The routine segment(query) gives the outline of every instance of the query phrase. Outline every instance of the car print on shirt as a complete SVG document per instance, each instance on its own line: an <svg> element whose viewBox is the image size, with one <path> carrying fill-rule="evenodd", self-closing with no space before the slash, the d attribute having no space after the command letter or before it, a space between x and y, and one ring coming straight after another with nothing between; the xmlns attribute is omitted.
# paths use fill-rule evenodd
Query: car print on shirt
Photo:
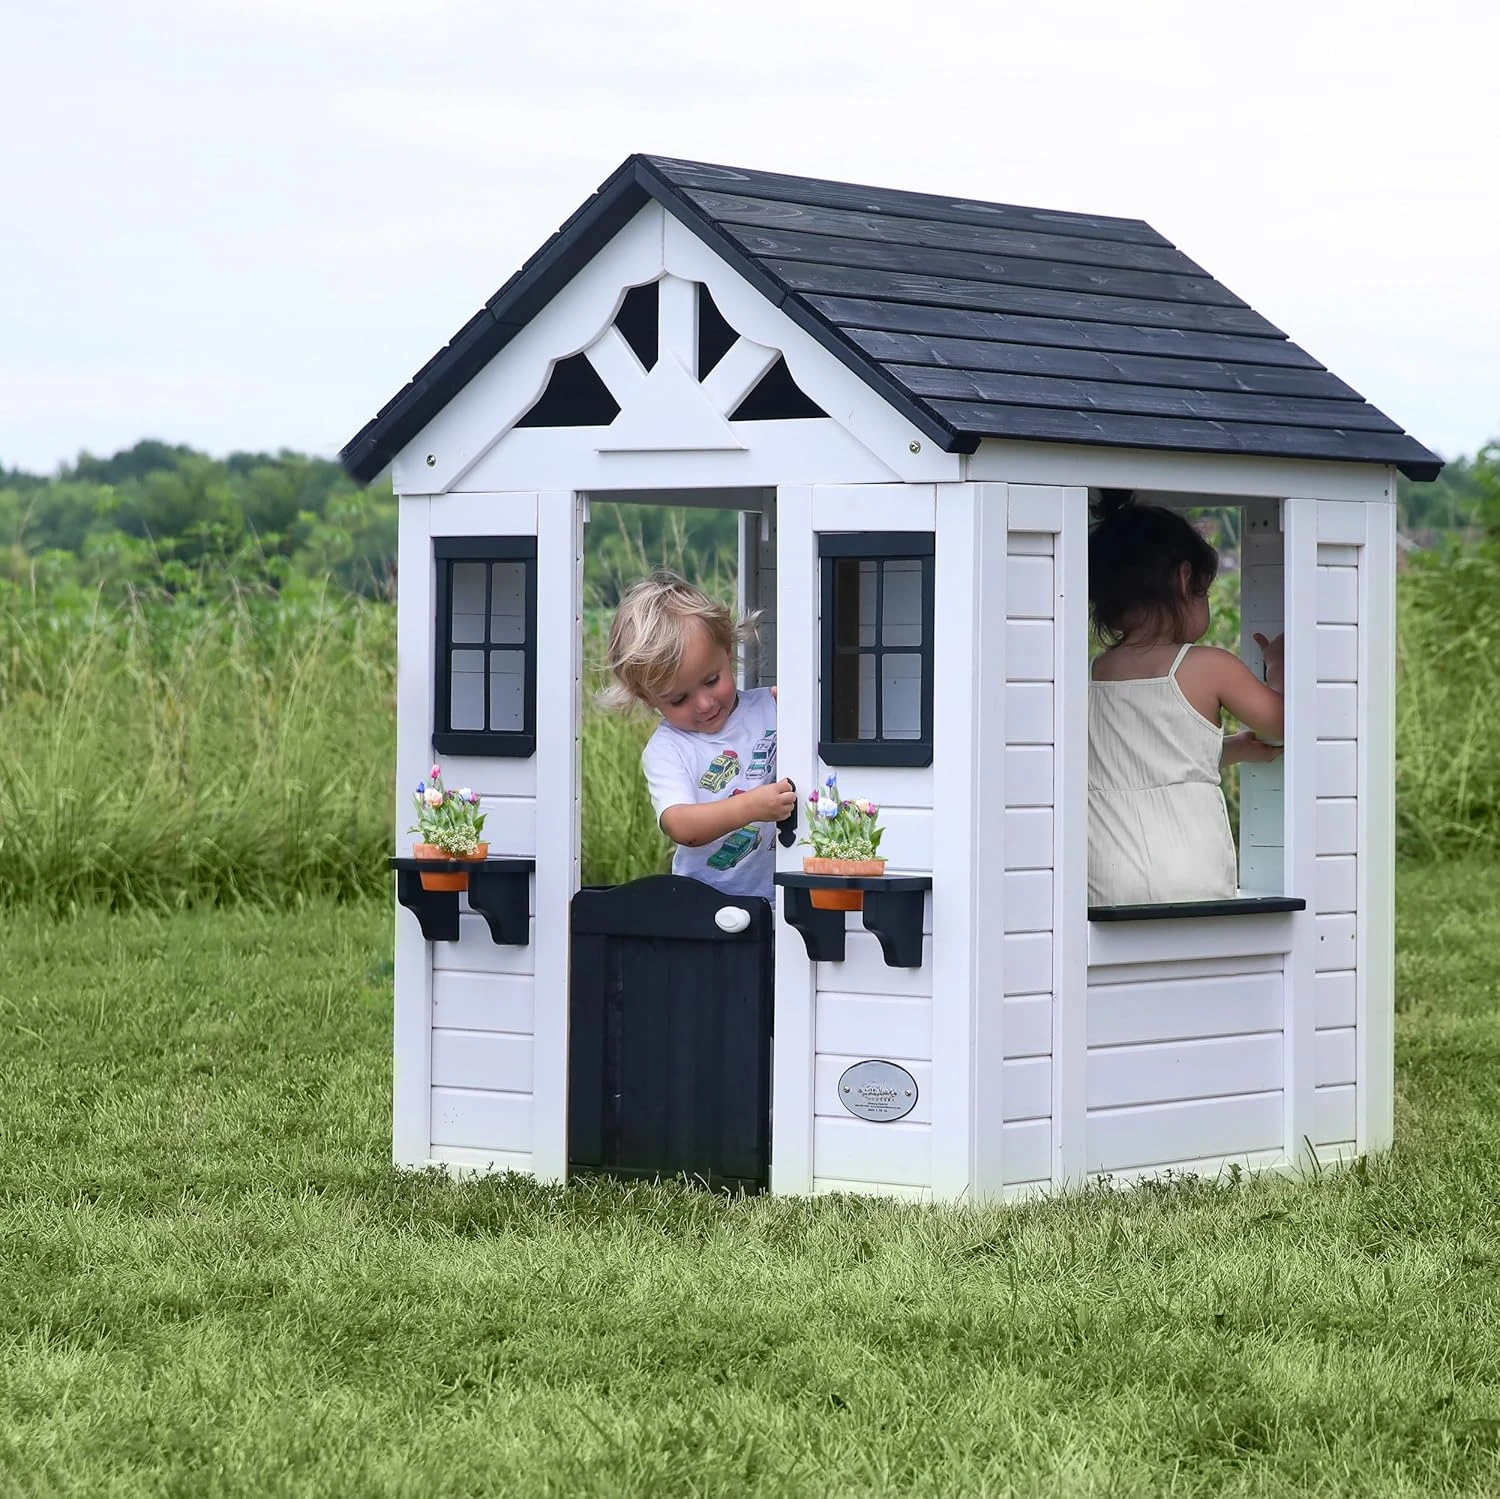
<svg viewBox="0 0 1500 1499"><path fill-rule="evenodd" d="M758 826L753 824L729 834L707 862L708 867L720 871L731 869L741 862L761 845L762 835Z"/></svg>
<svg viewBox="0 0 1500 1499"><path fill-rule="evenodd" d="M768 727L754 745L747 777L751 780L771 780L775 778L776 753L776 730Z"/></svg>
<svg viewBox="0 0 1500 1499"><path fill-rule="evenodd" d="M737 752L731 749L722 752L714 757L700 779L699 788L715 792L722 790L741 773L741 765Z"/></svg>

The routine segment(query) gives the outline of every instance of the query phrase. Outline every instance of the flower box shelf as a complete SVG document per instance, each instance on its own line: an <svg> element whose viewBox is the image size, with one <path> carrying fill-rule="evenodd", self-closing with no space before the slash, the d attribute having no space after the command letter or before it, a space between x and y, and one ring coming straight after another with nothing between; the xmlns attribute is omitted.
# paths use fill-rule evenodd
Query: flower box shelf
<svg viewBox="0 0 1500 1499"><path fill-rule="evenodd" d="M463 872L469 875L468 901L472 910L484 917L496 945L527 945L530 937L529 882L536 865L533 858L492 858L481 861L418 859L414 857L392 857L388 864L397 874L397 901L416 915L426 940L456 942L460 935L459 892L423 890L420 873Z"/></svg>
<svg viewBox="0 0 1500 1499"><path fill-rule="evenodd" d="M931 875L891 876L837 876L777 872L774 882L784 890L783 905L785 920L801 934L811 961L843 962L845 955L845 912L814 909L809 894L814 889L852 889L864 892L863 925L878 938L886 966L913 968L922 965L922 919L925 894L933 887Z"/></svg>

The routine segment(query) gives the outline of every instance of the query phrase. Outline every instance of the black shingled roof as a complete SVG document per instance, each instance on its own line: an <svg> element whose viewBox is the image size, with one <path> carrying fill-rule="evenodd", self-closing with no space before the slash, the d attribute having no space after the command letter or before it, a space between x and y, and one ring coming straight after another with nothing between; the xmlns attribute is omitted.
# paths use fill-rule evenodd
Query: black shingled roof
<svg viewBox="0 0 1500 1499"><path fill-rule="evenodd" d="M655 199L944 451L973 451L985 437L1141 448L1394 464L1413 480L1435 479L1442 461L1142 221L1001 205L637 155L630 158L345 447L340 458L356 480L370 480L648 200Z"/></svg>

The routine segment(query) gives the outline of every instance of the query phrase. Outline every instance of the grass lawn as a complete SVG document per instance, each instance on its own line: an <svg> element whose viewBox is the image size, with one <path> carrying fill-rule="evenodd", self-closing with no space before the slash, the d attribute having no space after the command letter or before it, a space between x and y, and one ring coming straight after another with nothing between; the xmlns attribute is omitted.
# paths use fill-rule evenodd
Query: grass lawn
<svg viewBox="0 0 1500 1499"><path fill-rule="evenodd" d="M316 905L297 915L242 911L173 917L81 915L58 926L11 911L0 930L0 1495L677 1495L1494 1494L1500 1491L1500 967L1493 936L1500 872L1474 865L1403 870L1400 891L1397 1152L1314 1182L1172 1183L1009 1209L952 1212L849 1199L731 1201L681 1189L405 1178L388 1169L390 910Z"/></svg>

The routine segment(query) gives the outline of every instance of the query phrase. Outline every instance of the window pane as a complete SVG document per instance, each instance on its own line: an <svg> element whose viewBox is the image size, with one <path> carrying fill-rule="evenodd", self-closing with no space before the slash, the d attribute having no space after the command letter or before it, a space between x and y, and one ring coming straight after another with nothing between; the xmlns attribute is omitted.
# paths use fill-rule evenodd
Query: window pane
<svg viewBox="0 0 1500 1499"><path fill-rule="evenodd" d="M882 616L882 644L886 647L918 647L922 646L922 588L923 562L919 559L895 559L884 562L884 582Z"/></svg>
<svg viewBox="0 0 1500 1499"><path fill-rule="evenodd" d="M493 651L490 656L490 716L489 729L498 732L523 732L525 725L524 678L524 654L520 651Z"/></svg>
<svg viewBox="0 0 1500 1499"><path fill-rule="evenodd" d="M885 654L882 660L882 738L889 740L918 740L921 734L921 680L922 658L919 654Z"/></svg>
<svg viewBox="0 0 1500 1499"><path fill-rule="evenodd" d="M480 730L484 729L483 689L484 651L455 650L450 657L450 729L455 730Z"/></svg>
<svg viewBox="0 0 1500 1499"><path fill-rule="evenodd" d="M483 642L484 638L485 564L480 562L456 562L451 565L451 640L455 643Z"/></svg>
<svg viewBox="0 0 1500 1499"><path fill-rule="evenodd" d="M834 560L834 615L833 626L835 649L850 650L874 644L875 589L875 563L854 558L839 558Z"/></svg>
<svg viewBox="0 0 1500 1499"><path fill-rule="evenodd" d="M525 598L526 564L520 561L493 563L492 576L490 639L492 644L523 644L525 640Z"/></svg>
<svg viewBox="0 0 1500 1499"><path fill-rule="evenodd" d="M876 696L875 655L862 653L859 658L858 739L871 741L877 737L876 715L875 710Z"/></svg>

